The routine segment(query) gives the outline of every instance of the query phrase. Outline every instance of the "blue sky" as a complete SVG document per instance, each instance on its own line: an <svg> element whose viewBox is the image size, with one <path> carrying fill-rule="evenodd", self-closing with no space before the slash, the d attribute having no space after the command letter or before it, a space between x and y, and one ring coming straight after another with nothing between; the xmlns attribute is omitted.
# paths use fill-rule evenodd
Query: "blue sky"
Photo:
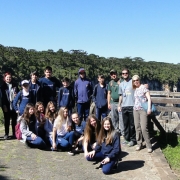
<svg viewBox="0 0 180 180"><path fill-rule="evenodd" d="M152 61L174 63L180 63L180 0L63 0L42 0L0 0L0 44L7 46L11 46L22 47L28 49L35 49L39 51L44 50L52 49L56 51L61 48L65 51L69 51L73 49L77 49L87 51L88 54L94 54L105 57L117 57L121 58L126 57L140 57L147 61Z"/></svg>

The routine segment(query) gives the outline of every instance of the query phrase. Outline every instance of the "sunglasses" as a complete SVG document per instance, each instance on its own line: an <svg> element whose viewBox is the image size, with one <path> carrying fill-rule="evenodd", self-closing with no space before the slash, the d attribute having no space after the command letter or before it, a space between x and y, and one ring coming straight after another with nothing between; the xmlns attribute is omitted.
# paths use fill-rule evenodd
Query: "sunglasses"
<svg viewBox="0 0 180 180"><path fill-rule="evenodd" d="M140 81L138 80L133 80L133 82Z"/></svg>
<svg viewBox="0 0 180 180"><path fill-rule="evenodd" d="M109 74L111 75L115 75L117 74L113 72L111 73Z"/></svg>
<svg viewBox="0 0 180 180"><path fill-rule="evenodd" d="M127 75L129 73L122 73L122 75L126 74Z"/></svg>

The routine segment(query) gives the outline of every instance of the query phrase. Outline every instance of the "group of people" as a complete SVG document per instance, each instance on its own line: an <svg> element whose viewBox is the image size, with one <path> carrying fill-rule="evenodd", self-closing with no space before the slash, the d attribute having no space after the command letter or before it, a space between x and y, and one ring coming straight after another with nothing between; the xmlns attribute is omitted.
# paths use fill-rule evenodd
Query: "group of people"
<svg viewBox="0 0 180 180"><path fill-rule="evenodd" d="M60 80L52 76L52 68L48 66L44 71L45 76L39 79L36 71L30 74L30 80L23 80L21 83L22 90L19 91L18 86L12 82L12 75L8 72L4 74L4 80L1 89L2 108L4 116L5 134L3 139L9 139L9 128L11 119L13 138L15 138L15 127L17 123L17 118L20 125L20 130L22 134L22 141L29 147L33 148L46 149L50 147L52 151L61 150L68 151L68 154L73 155L78 151L84 151L85 158L89 161L97 160L101 162L102 169L103 173L108 174L113 168L117 167L118 159L121 150L120 145L120 136L124 137L123 143L133 147L137 143L136 151L144 147L142 145L144 137L149 154L152 150L148 130L148 120L147 115L151 114L151 101L149 91L146 85L141 85L139 76L135 75L130 78L128 69L122 69L122 75L123 79L118 78L116 69L110 71L111 80L106 86L105 78L102 74L98 75L98 84L93 87L91 82L86 76L85 68L80 68L78 72L78 79L74 82L74 87L70 86L70 80L66 77L62 79L62 88ZM89 114L91 100L96 104L95 115ZM148 101L148 109L146 113L141 106L141 101ZM76 103L77 108L77 112L73 112ZM110 111L110 115L108 115L108 108ZM56 92L58 88L58 95Z"/></svg>

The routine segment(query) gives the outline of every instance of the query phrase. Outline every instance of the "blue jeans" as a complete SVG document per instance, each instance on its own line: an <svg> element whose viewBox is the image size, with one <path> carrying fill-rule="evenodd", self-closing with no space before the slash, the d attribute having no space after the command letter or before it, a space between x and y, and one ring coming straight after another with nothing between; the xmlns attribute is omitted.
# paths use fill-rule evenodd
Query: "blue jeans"
<svg viewBox="0 0 180 180"><path fill-rule="evenodd" d="M70 131L72 132L68 132L63 136L57 136L56 143L57 147L60 146L60 147L69 148L67 147L71 148L74 141L74 131Z"/></svg>
<svg viewBox="0 0 180 180"><path fill-rule="evenodd" d="M41 149L45 149L46 148L46 144L45 143L42 139L42 138L37 136L36 139L33 140L31 137L32 136L28 136L26 139L26 142L27 140L29 144L30 142L30 146L36 148Z"/></svg>
<svg viewBox="0 0 180 180"><path fill-rule="evenodd" d="M107 163L102 165L102 172L105 174L109 174L115 164L115 162L119 159L113 158L115 159L111 159L110 162ZM100 152L96 152L98 153L95 153L94 157L90 158L91 157L87 157L85 158L89 161L101 161L107 157L107 156L104 155Z"/></svg>
<svg viewBox="0 0 180 180"><path fill-rule="evenodd" d="M83 118L84 117L85 122L88 116L89 116L90 104L91 103L87 102L85 103L77 103L77 109L79 117L79 118L82 122Z"/></svg>
<svg viewBox="0 0 180 180"><path fill-rule="evenodd" d="M103 120L106 116L107 118L107 106L108 105L104 106L101 108L97 108L96 106L96 117L100 120ZM102 116L102 119L101 118Z"/></svg>

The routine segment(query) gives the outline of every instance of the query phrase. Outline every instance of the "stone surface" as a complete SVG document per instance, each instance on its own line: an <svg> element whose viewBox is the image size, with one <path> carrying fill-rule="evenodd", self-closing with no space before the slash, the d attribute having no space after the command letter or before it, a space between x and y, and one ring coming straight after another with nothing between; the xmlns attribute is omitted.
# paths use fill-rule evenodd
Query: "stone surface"
<svg viewBox="0 0 180 180"><path fill-rule="evenodd" d="M129 147L126 145L121 145L122 148L121 159L119 163L118 169L114 171L109 175L104 175L100 169L96 169L100 164L93 164L93 162L87 162L84 157L82 153L74 156L69 156L67 152L60 152L44 151L36 149L31 149L27 148L24 144L17 140L8 140L4 141L2 138L3 133L0 133L1 137L0 138L0 179L17 180L42 180L40 179L57 180L61 179L64 180L106 180L148 180L160 180L171 179L175 180L178 179L170 168L160 149L158 148L156 142L156 147L152 154L148 154L146 147L140 151L135 151L135 147Z"/></svg>

